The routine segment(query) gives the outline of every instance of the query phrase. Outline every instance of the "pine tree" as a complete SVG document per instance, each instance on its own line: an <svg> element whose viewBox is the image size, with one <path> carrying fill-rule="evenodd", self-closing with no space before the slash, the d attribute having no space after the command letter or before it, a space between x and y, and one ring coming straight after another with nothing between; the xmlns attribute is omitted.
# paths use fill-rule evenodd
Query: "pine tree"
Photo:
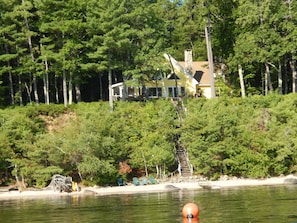
<svg viewBox="0 0 297 223"><path fill-rule="evenodd" d="M74 1L63 2L56 0L47 0L37 5L40 12L41 25L40 26L40 31L44 41L43 46L44 51L43 60L44 61L45 57L48 65L50 61L50 68L58 77L62 77L63 97L64 105L71 104L73 100L72 98L73 92L73 84L76 83L77 90L80 79L80 66L82 62L83 43L85 36L86 7L85 2L73 0ZM59 101L58 96L55 101Z"/></svg>
<svg viewBox="0 0 297 223"><path fill-rule="evenodd" d="M15 49L15 44L16 46L15 40L17 33L16 26L14 22L11 17L11 10L13 7L14 2L8 1L3 1L1 5L1 20L0 25L1 23L0 29L1 37L0 35L1 50L0 63L1 61L0 73L5 80L4 74L8 76L9 86L9 93L10 97L9 98L10 104L15 104L15 92L16 90L14 86L15 72L14 66L17 56Z"/></svg>
<svg viewBox="0 0 297 223"><path fill-rule="evenodd" d="M236 22L238 26L236 30L238 36L237 37L235 42L233 62L237 63L236 66L240 65L244 67L251 66L257 64L265 74L264 79L265 82L263 91L265 95L274 90L273 81L276 78L271 76L271 66L275 67L282 55L281 44L281 38L275 26L277 22L276 15L279 9L279 3L276 1L265 0L267 1L239 1L239 5L238 9ZM253 79L262 79L260 71L259 73L260 77L252 76ZM253 72L255 75L255 66Z"/></svg>

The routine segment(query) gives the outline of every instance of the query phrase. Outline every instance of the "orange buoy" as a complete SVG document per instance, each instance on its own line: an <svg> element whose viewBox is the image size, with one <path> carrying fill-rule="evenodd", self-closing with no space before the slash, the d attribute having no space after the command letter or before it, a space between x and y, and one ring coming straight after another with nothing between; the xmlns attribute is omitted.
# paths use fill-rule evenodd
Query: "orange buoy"
<svg viewBox="0 0 297 223"><path fill-rule="evenodd" d="M185 205L184 206L182 210L182 213L185 219L186 218L198 218L199 213L199 209L197 205L194 203L188 203Z"/></svg>
<svg viewBox="0 0 297 223"><path fill-rule="evenodd" d="M199 219L197 218L183 218L183 223L198 223L199 221Z"/></svg>

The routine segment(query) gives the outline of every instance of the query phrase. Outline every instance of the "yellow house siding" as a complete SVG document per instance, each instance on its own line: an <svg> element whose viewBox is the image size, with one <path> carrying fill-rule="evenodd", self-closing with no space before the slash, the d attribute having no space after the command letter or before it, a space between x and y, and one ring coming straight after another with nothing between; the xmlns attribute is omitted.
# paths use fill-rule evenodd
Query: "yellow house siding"
<svg viewBox="0 0 297 223"><path fill-rule="evenodd" d="M193 77L193 76L184 69L175 59L168 54L164 54L164 57L168 60L169 60L173 67L173 70L179 78L178 82L178 86L182 86L185 87L186 91L186 94L189 96L195 96L196 92L196 86L198 83Z"/></svg>
<svg viewBox="0 0 297 223"><path fill-rule="evenodd" d="M196 90L193 86L191 82L185 78L181 78L178 74L179 79L177 79L177 84L175 80L176 79L167 79L163 81L162 80L155 82L157 81L153 81L147 82L145 84L146 88L150 88L161 87L162 89L162 96L165 96L166 98L166 92L168 87L176 87L176 84L179 88L179 94L181 94L180 89L182 87L186 88L185 89L186 95L193 96L195 95Z"/></svg>
<svg viewBox="0 0 297 223"><path fill-rule="evenodd" d="M142 83L132 81L126 81L125 85L122 83L114 84L112 88L113 88L113 97L119 99L117 98L132 97L142 97L142 96L155 98L160 97L170 97L183 96L185 95L190 97L195 96L200 96L200 94L207 98L210 98L210 86L208 80L210 76L208 69L208 61L196 62L192 62L192 71L185 70L185 62L177 62L173 57L168 54L164 54L164 57L170 62L171 68L171 74L158 80L146 80ZM143 86L146 90L146 95L143 94ZM176 90L176 85L178 88L178 96ZM174 74L179 78L175 79Z"/></svg>

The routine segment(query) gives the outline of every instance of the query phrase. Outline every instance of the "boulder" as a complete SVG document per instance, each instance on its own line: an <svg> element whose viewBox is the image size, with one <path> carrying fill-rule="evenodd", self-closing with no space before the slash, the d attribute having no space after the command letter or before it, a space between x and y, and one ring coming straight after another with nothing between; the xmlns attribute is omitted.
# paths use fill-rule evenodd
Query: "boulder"
<svg viewBox="0 0 297 223"><path fill-rule="evenodd" d="M285 178L287 179L284 179L284 184L297 184L297 177L292 175L290 175Z"/></svg>

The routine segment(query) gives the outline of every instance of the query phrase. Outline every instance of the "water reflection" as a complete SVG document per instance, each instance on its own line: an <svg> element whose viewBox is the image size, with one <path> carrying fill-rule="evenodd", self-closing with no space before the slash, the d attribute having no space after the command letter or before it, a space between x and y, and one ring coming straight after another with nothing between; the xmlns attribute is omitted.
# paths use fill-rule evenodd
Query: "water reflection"
<svg viewBox="0 0 297 223"><path fill-rule="evenodd" d="M62 222L80 223L85 222L89 223L108 222L135 223L133 222L150 223L185 223L189 223L189 219L184 219L181 212L184 205L189 202L193 202L197 204L200 210L199 219L191 219L192 222L207 223L232 222L236 223L249 222L258 222L292 223L297 222L297 211L296 207L297 193L297 186L280 186L274 187L235 188L216 190L184 190L161 193L129 194L105 196L95 196L91 195L85 196L49 197L29 199L0 200L0 219L1 223L11 222L26 223L41 223Z"/></svg>
<svg viewBox="0 0 297 223"><path fill-rule="evenodd" d="M183 218L183 223L198 223L199 221L199 219L197 218Z"/></svg>

